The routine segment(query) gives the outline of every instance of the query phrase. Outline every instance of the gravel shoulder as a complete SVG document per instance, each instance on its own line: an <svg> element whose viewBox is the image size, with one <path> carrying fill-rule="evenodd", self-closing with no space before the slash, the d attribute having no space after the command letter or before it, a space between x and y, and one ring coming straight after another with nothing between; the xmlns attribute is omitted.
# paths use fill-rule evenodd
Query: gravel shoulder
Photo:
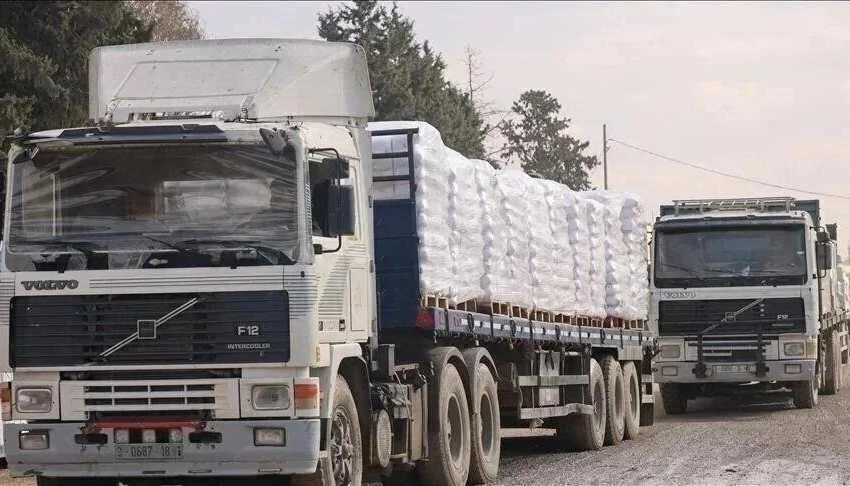
<svg viewBox="0 0 850 486"><path fill-rule="evenodd" d="M503 440L500 484L545 485L549 484L650 485L702 484L721 485L747 484L762 485L785 484L850 484L850 388L835 396L822 397L819 407L813 410L795 410L788 393L777 393L755 396L703 399L689 403L689 412L680 416L666 416L660 411L655 426L642 428L638 440L625 442L615 447L607 447L597 452L563 453L538 438L512 438Z"/></svg>

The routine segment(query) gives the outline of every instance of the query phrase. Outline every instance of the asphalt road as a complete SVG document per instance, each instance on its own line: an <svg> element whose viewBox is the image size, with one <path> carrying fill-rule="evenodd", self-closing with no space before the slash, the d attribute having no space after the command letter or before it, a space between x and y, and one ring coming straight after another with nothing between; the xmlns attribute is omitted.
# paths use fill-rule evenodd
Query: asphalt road
<svg viewBox="0 0 850 486"><path fill-rule="evenodd" d="M509 430L504 438L499 484L504 485L669 485L687 484L738 485L816 484L821 485L850 484L850 386L837 396L822 397L819 407L813 410L794 410L788 394L703 399L692 403L689 412L680 416L665 416L661 411L654 426L642 428L639 439L594 452L576 453L561 453L548 438L546 430ZM0 476L0 485L35 486L35 481L30 479L12 480L3 472Z"/></svg>

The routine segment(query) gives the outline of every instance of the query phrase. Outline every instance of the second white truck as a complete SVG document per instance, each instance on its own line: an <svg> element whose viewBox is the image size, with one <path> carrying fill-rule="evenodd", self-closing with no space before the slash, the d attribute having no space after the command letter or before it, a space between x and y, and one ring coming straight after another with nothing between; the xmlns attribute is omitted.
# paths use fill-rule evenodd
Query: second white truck
<svg viewBox="0 0 850 486"><path fill-rule="evenodd" d="M793 391L793 402L799 409L817 406L819 393L834 394L841 388L843 365L848 362L848 309L836 273L836 225L823 225L818 201L783 197L723 200L689 200L662 207L653 233L651 328L658 333L660 352L653 367L655 381L660 383L664 408L668 414L684 413L690 399L741 384L750 384L748 391L787 387Z"/></svg>

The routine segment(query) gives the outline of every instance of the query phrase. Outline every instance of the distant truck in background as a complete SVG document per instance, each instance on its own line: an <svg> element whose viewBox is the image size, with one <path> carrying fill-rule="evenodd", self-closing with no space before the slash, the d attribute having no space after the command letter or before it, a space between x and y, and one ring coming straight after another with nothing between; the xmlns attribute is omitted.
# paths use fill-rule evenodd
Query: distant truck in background
<svg viewBox="0 0 850 486"><path fill-rule="evenodd" d="M788 198L756 198L723 200L686 200L663 206L654 227L652 242L650 326L658 335L660 351L653 366L654 380L660 384L665 411L669 414L685 413L689 400L740 384L758 382L752 389L790 387L796 408L811 408L817 406L819 394L835 394L841 387L842 366L848 362L848 316L846 286L837 272L836 225L822 224L819 201Z"/></svg>

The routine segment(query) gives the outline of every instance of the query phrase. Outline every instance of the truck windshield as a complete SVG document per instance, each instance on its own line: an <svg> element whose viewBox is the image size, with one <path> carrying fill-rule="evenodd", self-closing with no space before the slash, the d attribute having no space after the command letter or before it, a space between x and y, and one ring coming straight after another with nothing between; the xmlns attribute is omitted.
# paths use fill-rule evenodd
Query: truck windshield
<svg viewBox="0 0 850 486"><path fill-rule="evenodd" d="M738 227L691 230L666 229L657 233L655 261L655 282L657 287L691 287L781 285L799 285L806 281L805 233L802 225L767 228Z"/></svg>
<svg viewBox="0 0 850 486"><path fill-rule="evenodd" d="M193 145L189 146L140 146L125 148L80 148L38 151L33 159L13 166L11 181L10 226L6 248L6 265L12 271L190 267L288 264L298 260L296 161L273 157L264 146Z"/></svg>

